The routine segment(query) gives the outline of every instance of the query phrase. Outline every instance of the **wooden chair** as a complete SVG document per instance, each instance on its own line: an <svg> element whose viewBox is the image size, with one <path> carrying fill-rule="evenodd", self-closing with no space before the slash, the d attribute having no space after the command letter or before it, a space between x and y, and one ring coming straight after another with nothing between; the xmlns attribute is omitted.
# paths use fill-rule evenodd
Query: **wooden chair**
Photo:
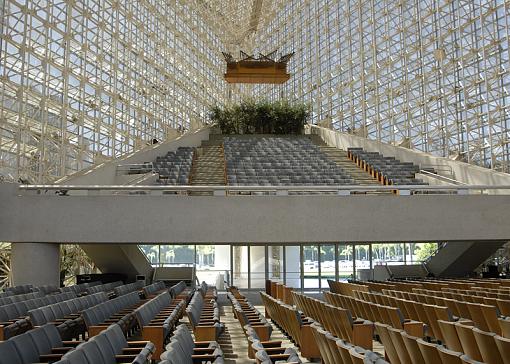
<svg viewBox="0 0 510 364"><path fill-rule="evenodd" d="M464 355L462 354L464 353L451 350L448 349L443 346L439 346L438 345L437 350L442 361L442 364L462 364L461 356Z"/></svg>
<svg viewBox="0 0 510 364"><path fill-rule="evenodd" d="M497 345L494 338L497 334L483 331L475 327L472 330L484 363L485 362L488 364L504 364L501 356Z"/></svg>
<svg viewBox="0 0 510 364"><path fill-rule="evenodd" d="M423 339L417 339L418 346L423 356L424 360L426 364L435 364L442 363L441 357L440 357L437 349L438 345L424 341Z"/></svg>
<svg viewBox="0 0 510 364"><path fill-rule="evenodd" d="M495 342L497 346L501 356L504 363L505 364L510 364L510 339L504 338L498 335L497 334L494 338Z"/></svg>
<svg viewBox="0 0 510 364"><path fill-rule="evenodd" d="M408 334L404 331L401 331L401 335L406 348L408 352L411 359L411 363L416 364L426 364L417 342L418 337L414 337Z"/></svg>
<svg viewBox="0 0 510 364"><path fill-rule="evenodd" d="M405 330L401 330L390 327L387 328L388 333L397 352L397 354L401 363L410 363L411 359L405 344L401 335L401 333Z"/></svg>
<svg viewBox="0 0 510 364"><path fill-rule="evenodd" d="M468 326L457 322L455 326L462 348L462 352L468 355L472 359L478 361L482 361L482 357L475 338L473 333L472 326Z"/></svg>
<svg viewBox="0 0 510 364"><path fill-rule="evenodd" d="M376 321L375 325L376 331L379 336L380 340L383 345L385 349L385 354L386 356L392 364L406 364L401 362L396 348L393 343L392 339L388 331L389 325L382 324Z"/></svg>
<svg viewBox="0 0 510 364"><path fill-rule="evenodd" d="M501 330L501 336L505 337L503 338L509 338L510 340L510 320L508 319L499 319L499 323Z"/></svg>
<svg viewBox="0 0 510 364"><path fill-rule="evenodd" d="M456 330L455 323L450 321L438 320L438 325L442 333L446 347L454 351L458 352L462 352L463 349Z"/></svg>

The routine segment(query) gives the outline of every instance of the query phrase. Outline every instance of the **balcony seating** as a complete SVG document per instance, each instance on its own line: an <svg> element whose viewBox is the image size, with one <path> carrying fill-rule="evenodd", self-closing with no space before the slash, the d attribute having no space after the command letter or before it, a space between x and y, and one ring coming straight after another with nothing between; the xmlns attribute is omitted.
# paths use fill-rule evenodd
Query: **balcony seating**
<svg viewBox="0 0 510 364"><path fill-rule="evenodd" d="M311 319L307 318L295 308L282 302L268 295L264 292L260 292L261 297L267 313L272 320L288 335L289 335L299 348L302 356L308 358L319 358L320 354L318 346L314 339L311 326L312 322Z"/></svg>
<svg viewBox="0 0 510 364"><path fill-rule="evenodd" d="M0 306L0 341L5 340L13 336L23 333L32 328L32 324L28 318L28 311L34 309L54 303L74 298L76 298L75 294L71 292L67 292L58 294L49 295L15 303L7 304L9 305Z"/></svg>
<svg viewBox="0 0 510 364"><path fill-rule="evenodd" d="M136 319L133 310L140 306L141 302L138 292L131 292L131 293L120 296L111 300L106 301L84 310L81 314L85 323L89 337L92 337L98 334L105 329L111 324L115 323L119 325L126 334L133 330L136 323Z"/></svg>
<svg viewBox="0 0 510 364"><path fill-rule="evenodd" d="M49 323L53 323L57 325L62 336L66 339L77 338L84 335L86 328L83 319L79 314L82 310L96 305L108 299L105 292L101 292L57 303L35 309L28 312L32 325L39 326Z"/></svg>
<svg viewBox="0 0 510 364"><path fill-rule="evenodd" d="M139 307L134 312L138 325L141 330L141 335L143 339L154 343L155 347L155 354L158 358L161 355L164 345L179 319L182 317L185 307L185 300L172 300L168 291L165 291L154 298L148 301Z"/></svg>
<svg viewBox="0 0 510 364"><path fill-rule="evenodd" d="M162 184L171 185L188 185L194 154L194 148L190 147L179 147L175 152L171 151L164 156L157 157L154 163L154 170L159 173L159 177L158 182Z"/></svg>
<svg viewBox="0 0 510 364"><path fill-rule="evenodd" d="M140 291L143 289L144 285L144 281L139 280L133 283L128 284L115 287L113 288L114 293L117 297L131 293L131 292Z"/></svg>
<svg viewBox="0 0 510 364"><path fill-rule="evenodd" d="M218 306L215 298L216 294L215 290L209 290L206 285L205 290L201 289L195 292L186 309L186 313L192 326L194 334L197 340L202 341L215 341L224 330L224 324L220 323L220 315Z"/></svg>
<svg viewBox="0 0 510 364"><path fill-rule="evenodd" d="M205 341L199 342L193 340L190 330L184 324L180 324L176 329L173 335L170 339L170 343L166 346L165 350L160 357L162 360L159 364L191 364L199 362L204 362L217 364L221 364L224 362L223 357L223 353L216 341Z"/></svg>
<svg viewBox="0 0 510 364"><path fill-rule="evenodd" d="M324 185L355 184L354 180L333 161L328 158L325 154L306 137L240 137L230 136L224 138L224 151L225 155L227 180L229 185L252 186L307 185Z"/></svg>
<svg viewBox="0 0 510 364"><path fill-rule="evenodd" d="M419 166L415 165L412 163L402 162L392 157L385 157L377 152L367 152L360 148L348 148L348 156L360 167L370 173L382 183L386 185L427 185L427 183L415 178L415 174L420 171Z"/></svg>

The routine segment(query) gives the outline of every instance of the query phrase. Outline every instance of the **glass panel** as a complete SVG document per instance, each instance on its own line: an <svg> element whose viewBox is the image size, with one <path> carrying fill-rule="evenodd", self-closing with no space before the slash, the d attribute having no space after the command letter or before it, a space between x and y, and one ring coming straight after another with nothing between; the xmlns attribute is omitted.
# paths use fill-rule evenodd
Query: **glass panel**
<svg viewBox="0 0 510 364"><path fill-rule="evenodd" d="M300 246L285 246L285 282L288 287L297 288L301 288L301 271Z"/></svg>
<svg viewBox="0 0 510 364"><path fill-rule="evenodd" d="M251 288L264 288L265 286L265 246L250 246L250 272Z"/></svg>
<svg viewBox="0 0 510 364"><path fill-rule="evenodd" d="M339 281L346 281L348 279L353 277L353 244L339 244L338 249L338 259Z"/></svg>
<svg viewBox="0 0 510 364"><path fill-rule="evenodd" d="M230 245L196 245L196 274L199 282L205 281L207 284L216 285L218 289L219 287L218 283L222 283L224 280L229 281L230 267Z"/></svg>
<svg viewBox="0 0 510 364"><path fill-rule="evenodd" d="M284 250L283 246L273 246L269 245L268 248L268 257L269 261L268 268L269 269L268 276L270 280L282 282L283 283L284 262L283 258L284 254Z"/></svg>
<svg viewBox="0 0 510 364"><path fill-rule="evenodd" d="M430 243L408 243L407 245L408 249L408 253L407 264L416 264L422 262L426 260L431 256L435 254L438 248L438 243L428 242Z"/></svg>
<svg viewBox="0 0 510 364"><path fill-rule="evenodd" d="M319 288L319 253L317 245L308 245L303 247L304 271L304 288Z"/></svg>
<svg viewBox="0 0 510 364"><path fill-rule="evenodd" d="M365 245L355 245L355 249L356 279L363 280L367 280L372 278L371 276L370 267L369 244Z"/></svg>
<svg viewBox="0 0 510 364"><path fill-rule="evenodd" d="M390 265L400 265L405 262L404 251L404 243L384 243L382 244L372 244L372 253L373 265L387 264Z"/></svg>
<svg viewBox="0 0 510 364"><path fill-rule="evenodd" d="M160 264L163 266L189 266L194 264L195 258L194 259L195 252L194 245L160 245Z"/></svg>
<svg viewBox="0 0 510 364"><path fill-rule="evenodd" d="M237 246L233 246L233 268L232 266L233 274L233 284L241 288L248 289L248 246L239 246L235 245Z"/></svg>
<svg viewBox="0 0 510 364"><path fill-rule="evenodd" d="M146 256L149 261L153 267L155 267L159 265L159 245L138 245L141 250Z"/></svg>
<svg viewBox="0 0 510 364"><path fill-rule="evenodd" d="M327 281L328 279L335 280L335 245L321 245L320 248L321 278L320 276L321 282L321 288L325 288L329 287Z"/></svg>

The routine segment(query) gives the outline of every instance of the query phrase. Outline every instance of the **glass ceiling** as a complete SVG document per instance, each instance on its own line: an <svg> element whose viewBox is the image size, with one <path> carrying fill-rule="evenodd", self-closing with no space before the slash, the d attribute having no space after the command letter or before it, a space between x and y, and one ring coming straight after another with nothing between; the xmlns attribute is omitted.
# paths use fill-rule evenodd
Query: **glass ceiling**
<svg viewBox="0 0 510 364"><path fill-rule="evenodd" d="M509 172L510 80L510 2L501 0L486 1L430 0L397 2L389 0L300 1L296 0L182 0L164 1L88 0L84 1L54 0L0 1L2 19L0 33L0 174L16 179L20 177L31 182L48 182L87 167L141 148L152 138L165 139L184 129L196 128L206 121L208 106L250 96L303 100L311 104L315 123L367 137L450 157L503 171ZM268 53L276 49L281 54L296 52L288 67L293 76L284 86L229 86L223 81L224 63L221 52Z"/></svg>

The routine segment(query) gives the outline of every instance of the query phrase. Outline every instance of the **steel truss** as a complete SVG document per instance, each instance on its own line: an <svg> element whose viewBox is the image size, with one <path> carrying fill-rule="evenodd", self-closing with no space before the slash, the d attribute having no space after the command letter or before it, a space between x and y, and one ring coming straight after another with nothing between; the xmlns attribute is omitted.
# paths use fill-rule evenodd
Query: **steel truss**
<svg viewBox="0 0 510 364"><path fill-rule="evenodd" d="M153 138L164 140L178 131L195 128L206 119L209 105L235 100L244 96L284 97L309 102L313 107L313 122L327 124L334 128L444 156L449 156L498 170L510 172L510 70L510 0L325 0L311 1L289 0L85 0L0 0L2 21L0 51L0 174L39 183L49 182L79 170L139 149ZM288 65L293 76L284 86L228 86L223 82L224 63L220 51L270 54L276 48L283 54L297 52Z"/></svg>
<svg viewBox="0 0 510 364"><path fill-rule="evenodd" d="M281 12L257 35L255 52L268 52L277 48L283 53L295 51L295 56L289 66L293 78L283 86L256 86L253 91L255 95L268 95L272 98L286 97L309 102L313 108L313 121L344 131L354 132L367 137L457 159L510 173L510 55L510 1L494 0L465 1L461 0L342 0L300 1L287 1Z"/></svg>

